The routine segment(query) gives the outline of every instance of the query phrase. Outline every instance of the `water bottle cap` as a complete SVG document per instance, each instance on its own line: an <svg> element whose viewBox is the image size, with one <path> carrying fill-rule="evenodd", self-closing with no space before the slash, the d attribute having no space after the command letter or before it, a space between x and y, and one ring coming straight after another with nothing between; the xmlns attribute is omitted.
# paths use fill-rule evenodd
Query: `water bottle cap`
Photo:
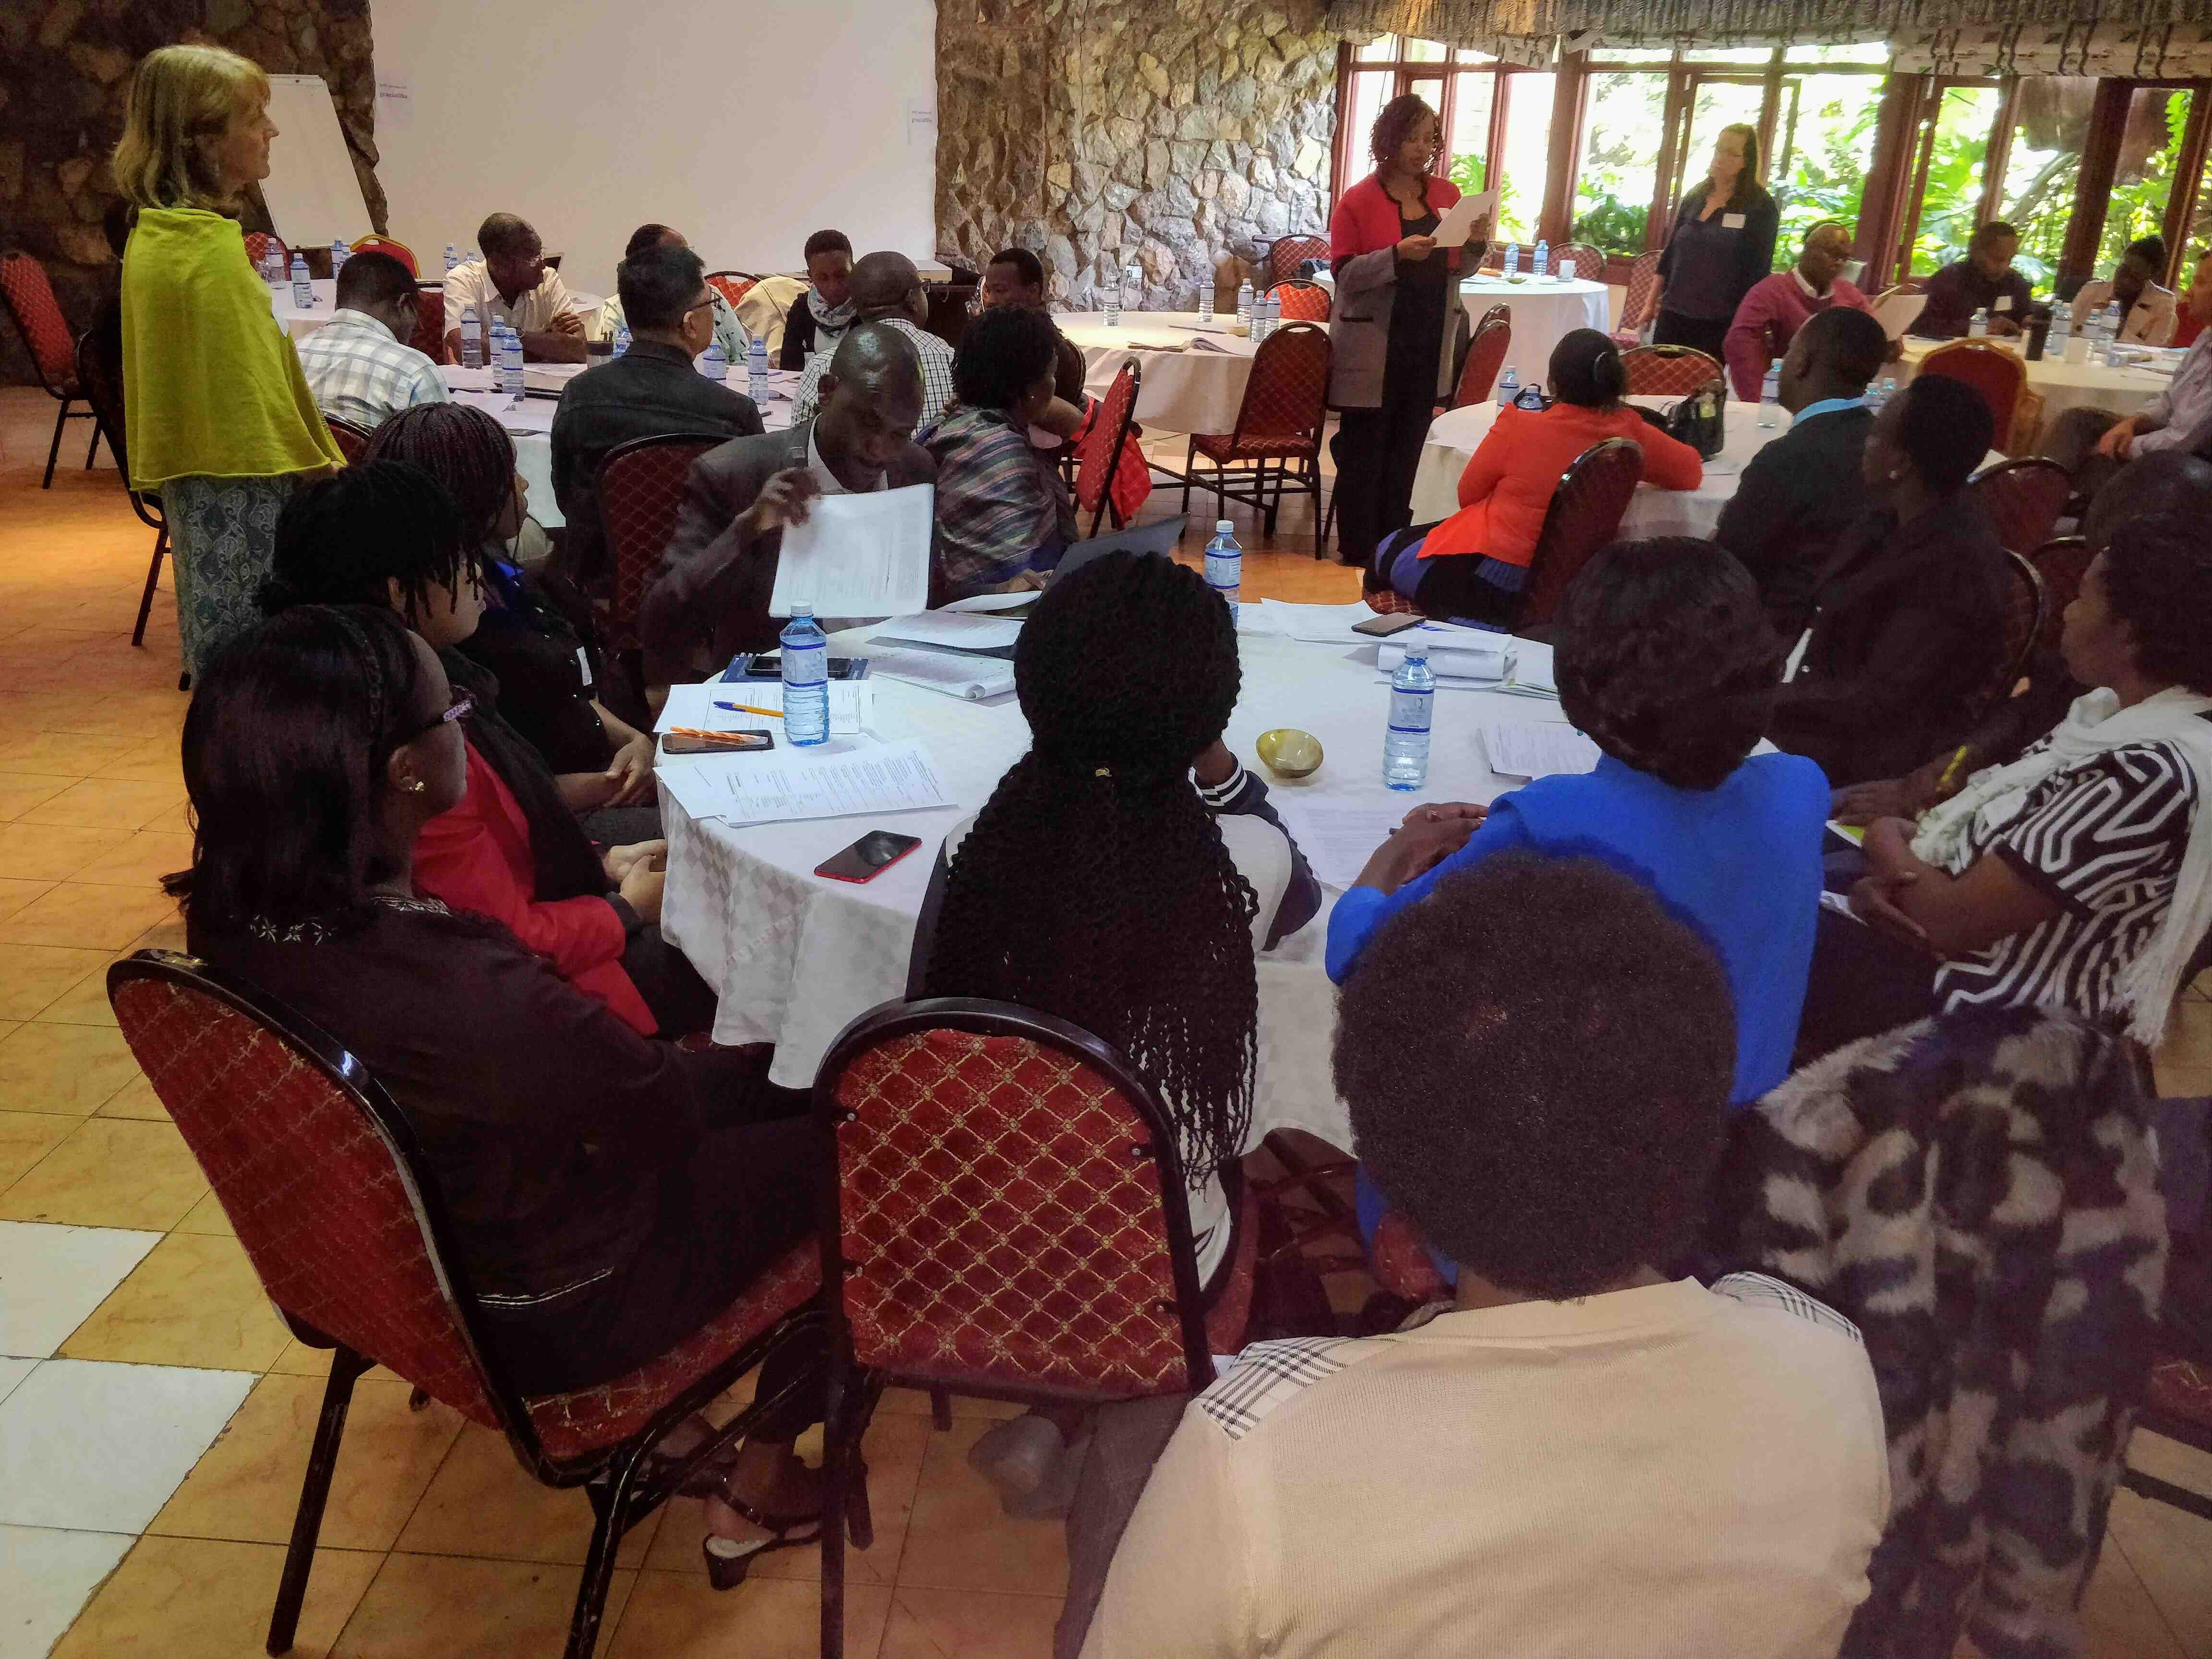
<svg viewBox="0 0 2212 1659"><path fill-rule="evenodd" d="M1233 532L1233 522L1224 519L1216 521L1214 528L1217 534L1229 534Z"/></svg>

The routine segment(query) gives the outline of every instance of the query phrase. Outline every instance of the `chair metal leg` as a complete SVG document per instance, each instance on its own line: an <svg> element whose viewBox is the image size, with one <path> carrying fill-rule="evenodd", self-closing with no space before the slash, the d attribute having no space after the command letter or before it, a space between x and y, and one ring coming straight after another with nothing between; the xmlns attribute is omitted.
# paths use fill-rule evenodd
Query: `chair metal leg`
<svg viewBox="0 0 2212 1659"><path fill-rule="evenodd" d="M820 1534L819 1641L821 1659L842 1659L844 1579L848 1476L852 1461L848 1433L847 1397L853 1382L849 1359L841 1352L843 1343L833 1340L825 1405L823 1480L823 1513Z"/></svg>
<svg viewBox="0 0 2212 1659"><path fill-rule="evenodd" d="M637 1471L650 1450L651 1442L641 1437L627 1446L607 1468L586 1485L595 1512L594 1529L577 1592L564 1659L592 1659L603 1619L618 1548L629 1528L629 1511L635 1493Z"/></svg>
<svg viewBox="0 0 2212 1659"><path fill-rule="evenodd" d="M134 647L141 647L156 590L158 577L167 544L166 523L158 530L156 542L131 641Z"/></svg>
<svg viewBox="0 0 2212 1659"><path fill-rule="evenodd" d="M93 421L92 436L88 450L85 470L93 470L100 439L100 429L97 418Z"/></svg>
<svg viewBox="0 0 2212 1659"><path fill-rule="evenodd" d="M1187 516L1189 509L1194 472L1195 462L1194 437L1187 447L1186 465L1183 474L1182 512Z"/></svg>
<svg viewBox="0 0 2212 1659"><path fill-rule="evenodd" d="M373 1362L341 1343L333 1352L320 1418L313 1445L265 1646L270 1656L283 1655L292 1648L355 1382Z"/></svg>
<svg viewBox="0 0 2212 1659"><path fill-rule="evenodd" d="M59 444L69 412L70 400L64 398L60 404L41 488L51 489L57 464Z"/></svg>
<svg viewBox="0 0 2212 1659"><path fill-rule="evenodd" d="M952 1425L949 1391L936 1387L929 1390L933 1426L939 1431L949 1431Z"/></svg>

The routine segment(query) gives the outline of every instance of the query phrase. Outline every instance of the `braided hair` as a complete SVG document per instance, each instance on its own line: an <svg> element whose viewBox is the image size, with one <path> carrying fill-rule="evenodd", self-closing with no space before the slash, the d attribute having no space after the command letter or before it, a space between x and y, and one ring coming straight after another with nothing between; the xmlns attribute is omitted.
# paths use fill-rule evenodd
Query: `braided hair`
<svg viewBox="0 0 2212 1659"><path fill-rule="evenodd" d="M1223 733L1242 678L1230 613L1194 571L1154 555L1117 553L1097 559L1053 584L1024 628L1014 659L1018 692L1034 747L1004 775L953 858L924 980L926 994L995 997L1073 1020L1119 1049L1161 1096L1176 1127L1185 1170L1194 1179L1242 1155L1249 1125L1256 1050L1256 979L1250 927L1259 905L1188 775L1193 762Z"/></svg>
<svg viewBox="0 0 2212 1659"><path fill-rule="evenodd" d="M390 606L395 583L412 622L431 611L428 590L434 586L455 593L482 581L479 543L465 539L453 500L439 481L422 468L399 461L367 459L295 490L278 515L271 573L257 596L262 611L270 616L301 605Z"/></svg>
<svg viewBox="0 0 2212 1659"><path fill-rule="evenodd" d="M490 414L465 404L417 404L392 416L378 427L365 448L362 459L407 461L429 472L450 493L471 547L480 547L494 540L499 522L512 501L516 454L512 440Z"/></svg>

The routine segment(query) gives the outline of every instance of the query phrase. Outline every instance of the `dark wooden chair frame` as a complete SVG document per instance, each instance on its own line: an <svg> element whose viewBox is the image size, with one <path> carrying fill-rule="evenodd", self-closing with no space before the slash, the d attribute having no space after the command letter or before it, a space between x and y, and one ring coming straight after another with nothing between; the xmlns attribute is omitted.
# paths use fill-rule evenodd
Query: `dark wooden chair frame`
<svg viewBox="0 0 2212 1659"><path fill-rule="evenodd" d="M1312 499L1316 530L1316 556L1323 543L1322 485L1319 457L1327 427L1326 375L1311 448L1294 456L1259 459L1247 465L1236 459L1222 463L1200 456L1195 445L1200 434L1191 434L1183 472L1154 463L1153 468L1183 486L1182 511L1188 515L1193 487L1209 489L1217 497L1217 519L1229 500L1252 506L1263 514L1264 534L1273 537L1284 492L1291 488ZM1324 325L1310 322L1286 322L1261 346L1254 359L1255 374L1262 352L1296 330L1328 333ZM1237 421L1231 435L1232 442L1243 435L1245 404L1241 402ZM1240 477L1250 479L1250 489L1235 488L1228 480ZM1202 477L1199 463L1206 461Z"/></svg>

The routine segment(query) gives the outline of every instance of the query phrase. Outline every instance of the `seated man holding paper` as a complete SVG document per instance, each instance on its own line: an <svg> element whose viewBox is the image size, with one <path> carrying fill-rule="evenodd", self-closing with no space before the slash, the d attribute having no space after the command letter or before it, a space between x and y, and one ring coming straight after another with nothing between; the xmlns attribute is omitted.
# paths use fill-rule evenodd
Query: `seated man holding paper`
<svg viewBox="0 0 2212 1659"><path fill-rule="evenodd" d="M775 649L780 625L769 614L785 529L806 523L816 498L932 484L937 465L911 439L921 413L922 382L919 362L900 331L885 325L864 324L848 331L822 380L820 414L783 432L739 437L702 455L690 470L675 534L647 585L638 615L647 684L655 685L694 678L708 665L698 659L706 647L716 668L737 651ZM915 608L895 605L882 614Z"/></svg>
<svg viewBox="0 0 2212 1659"><path fill-rule="evenodd" d="M1054 400L1054 327L1043 313L1012 306L988 309L967 326L953 364L957 402L918 441L938 465L937 516L945 599L1035 587L1078 533L1074 508L1048 453L1033 447L1028 432Z"/></svg>

